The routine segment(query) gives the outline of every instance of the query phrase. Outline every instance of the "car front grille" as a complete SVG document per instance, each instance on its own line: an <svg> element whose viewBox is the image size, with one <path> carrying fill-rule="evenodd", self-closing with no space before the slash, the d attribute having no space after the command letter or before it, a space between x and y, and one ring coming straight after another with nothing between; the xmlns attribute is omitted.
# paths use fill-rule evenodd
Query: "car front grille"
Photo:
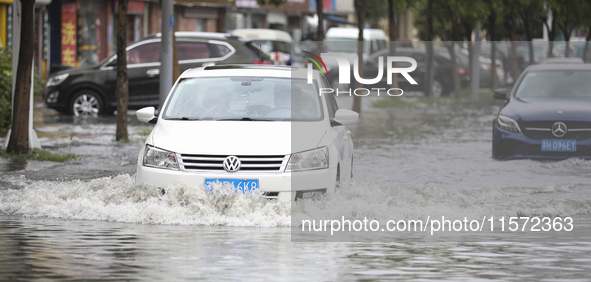
<svg viewBox="0 0 591 282"><path fill-rule="evenodd" d="M529 122L524 122L524 127L526 136L536 139L555 139L558 138L554 136L551 131L552 127L556 121L531 121ZM563 136L559 138L563 139L572 139L579 140L589 138L591 138L591 122L579 121L562 121L567 127L567 133Z"/></svg>
<svg viewBox="0 0 591 282"><path fill-rule="evenodd" d="M240 161L241 165L239 171L271 172L276 172L283 171L289 159L289 155L265 155L261 156L245 155L236 155ZM206 155L184 154L180 154L179 159L182 170L191 171L224 171L223 163L224 161L229 155Z"/></svg>

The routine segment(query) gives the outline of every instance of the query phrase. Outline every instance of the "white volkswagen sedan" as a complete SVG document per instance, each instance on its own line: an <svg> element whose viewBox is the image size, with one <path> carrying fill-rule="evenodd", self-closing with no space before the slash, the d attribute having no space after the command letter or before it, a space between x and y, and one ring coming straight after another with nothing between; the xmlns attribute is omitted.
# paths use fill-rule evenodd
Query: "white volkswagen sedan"
<svg viewBox="0 0 591 282"><path fill-rule="evenodd" d="M358 113L339 108L333 94L322 94L320 89L330 87L325 78L315 71L285 67L246 65L232 66L212 66L189 70L183 73L171 90L157 118L153 107L144 108L135 113L141 122L156 123L138 156L136 183L164 188L176 182L207 190L224 187L216 184L233 185L237 192L248 193L256 191L265 197L288 200L300 197L306 192L333 192L339 183L352 175L353 145L347 125L358 121Z"/></svg>

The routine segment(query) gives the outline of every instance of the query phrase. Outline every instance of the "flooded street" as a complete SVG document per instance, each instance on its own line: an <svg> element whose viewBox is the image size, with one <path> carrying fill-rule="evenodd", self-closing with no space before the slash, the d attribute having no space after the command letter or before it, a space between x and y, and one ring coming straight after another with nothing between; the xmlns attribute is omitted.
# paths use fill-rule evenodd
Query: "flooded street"
<svg viewBox="0 0 591 282"><path fill-rule="evenodd" d="M419 104L418 108L373 108L371 99L363 99L364 111L360 123L351 127L355 148L353 181L342 185L336 194L303 199L292 204L263 199L257 195L238 194L219 186L213 193L172 183L163 195L158 189L134 184L137 155L151 126L139 123L130 115L130 143L120 144L114 141L115 116L89 120L64 117L42 109L35 119L36 130L43 148L55 152L81 154L81 158L64 163L0 160L0 280L26 279L193 280L318 280L327 281L368 279L507 280L560 280L589 281L591 268L591 162L577 159L549 162L527 160L497 161L491 158L491 121L501 105L497 102L464 103ZM492 220L497 232L469 232L445 238L412 232L392 232L379 235L356 234L354 240L318 239L312 236L298 241L291 231L300 227L299 219L318 217L325 218L421 220L433 218ZM524 232L498 229L503 217L573 218L572 231ZM341 107L350 108L351 97L338 97Z"/></svg>

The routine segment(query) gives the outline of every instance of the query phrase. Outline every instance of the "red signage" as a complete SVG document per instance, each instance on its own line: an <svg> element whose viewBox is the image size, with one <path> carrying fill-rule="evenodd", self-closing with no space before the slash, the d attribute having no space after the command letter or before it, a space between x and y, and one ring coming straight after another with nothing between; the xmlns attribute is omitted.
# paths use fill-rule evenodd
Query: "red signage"
<svg viewBox="0 0 591 282"><path fill-rule="evenodd" d="M61 15L61 41L62 65L66 65L70 66L75 67L77 62L77 50L76 46L77 42L77 29L76 22L77 18L76 9L76 3L66 3L62 4Z"/></svg>
<svg viewBox="0 0 591 282"><path fill-rule="evenodd" d="M128 14L142 14L144 10L144 7L145 3L143 2L133 1L129 1L128 4Z"/></svg>

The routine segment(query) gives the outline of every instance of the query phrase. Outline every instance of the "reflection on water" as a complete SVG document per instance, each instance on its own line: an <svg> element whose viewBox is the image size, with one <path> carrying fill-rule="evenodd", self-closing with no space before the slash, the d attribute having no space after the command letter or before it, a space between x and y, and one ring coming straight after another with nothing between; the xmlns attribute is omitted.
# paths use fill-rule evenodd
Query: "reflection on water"
<svg viewBox="0 0 591 282"><path fill-rule="evenodd" d="M39 218L34 219L3 215L0 219L0 277L4 279L55 279L164 280L173 281L204 278L211 280L299 280L388 279L446 279L450 280L499 279L586 279L591 268L591 242L554 243L526 242L507 242L500 238L491 238L487 242L465 243L459 242L431 243L402 240L390 243L291 243L289 228L224 227L204 226L149 225Z"/></svg>
<svg viewBox="0 0 591 282"><path fill-rule="evenodd" d="M8 172L11 171L15 171L24 170L27 166L27 160L25 159L8 159L0 158L0 171Z"/></svg>

